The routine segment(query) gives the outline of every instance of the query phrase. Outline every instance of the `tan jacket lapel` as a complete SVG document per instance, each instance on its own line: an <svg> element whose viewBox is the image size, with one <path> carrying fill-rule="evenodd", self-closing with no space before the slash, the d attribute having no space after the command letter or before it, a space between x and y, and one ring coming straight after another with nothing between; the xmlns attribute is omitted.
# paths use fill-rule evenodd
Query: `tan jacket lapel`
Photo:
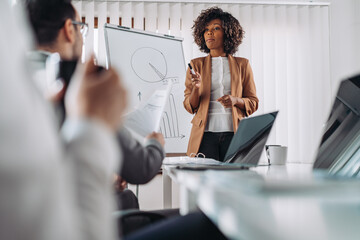
<svg viewBox="0 0 360 240"><path fill-rule="evenodd" d="M206 70L202 73L203 88L203 92L202 97L209 98L210 101L211 85L211 58L209 54L204 60L204 68L202 69Z"/></svg>
<svg viewBox="0 0 360 240"><path fill-rule="evenodd" d="M229 55L228 54L228 59L231 76L231 95L237 97L239 97L238 88L239 88L239 84L241 84L239 73L239 68L238 64L236 60L233 56ZM234 105L234 107L232 107L232 112L233 126L234 132L236 132L238 125L238 121L239 121L237 109Z"/></svg>
<svg viewBox="0 0 360 240"><path fill-rule="evenodd" d="M203 105L201 113L202 118L206 121L208 108L209 108L210 99L211 89L211 57L209 54L208 56L204 58L204 67L201 69L205 70L201 73L203 83L202 87L201 100L201 105Z"/></svg>
<svg viewBox="0 0 360 240"><path fill-rule="evenodd" d="M231 94L232 96L236 96L237 95L236 90L238 86L238 82L240 82L236 80L239 78L238 68L239 69L237 65L238 65L235 58L231 55L228 55L228 59L231 76Z"/></svg>

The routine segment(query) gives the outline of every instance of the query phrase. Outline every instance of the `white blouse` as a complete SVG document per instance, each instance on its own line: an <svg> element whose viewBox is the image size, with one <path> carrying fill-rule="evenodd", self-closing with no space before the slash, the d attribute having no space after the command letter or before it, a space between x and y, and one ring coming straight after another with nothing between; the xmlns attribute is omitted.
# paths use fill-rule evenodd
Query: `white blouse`
<svg viewBox="0 0 360 240"><path fill-rule="evenodd" d="M228 59L227 57L213 57L212 60L211 83L211 90L210 103L208 113L208 120L204 131L211 132L233 132L232 112L232 108L224 108L222 104L216 100L222 96L231 94L231 78L229 66Z"/></svg>

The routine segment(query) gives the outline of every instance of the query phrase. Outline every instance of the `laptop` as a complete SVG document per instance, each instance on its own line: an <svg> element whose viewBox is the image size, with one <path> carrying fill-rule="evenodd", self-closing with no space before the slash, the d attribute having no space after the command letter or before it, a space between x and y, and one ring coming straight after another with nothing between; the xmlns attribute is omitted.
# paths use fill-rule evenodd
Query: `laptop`
<svg viewBox="0 0 360 240"><path fill-rule="evenodd" d="M325 128L313 167L316 172L339 177L360 177L360 75L342 81L340 85L329 117L325 126Z"/></svg>
<svg viewBox="0 0 360 240"><path fill-rule="evenodd" d="M278 111L243 119L240 121L238 129L234 135L227 151L225 155L224 162L220 162L208 164L186 164L177 166L178 169L195 170L217 169L224 170L231 170L248 169L251 167L260 166L259 162L267 140L276 118Z"/></svg>

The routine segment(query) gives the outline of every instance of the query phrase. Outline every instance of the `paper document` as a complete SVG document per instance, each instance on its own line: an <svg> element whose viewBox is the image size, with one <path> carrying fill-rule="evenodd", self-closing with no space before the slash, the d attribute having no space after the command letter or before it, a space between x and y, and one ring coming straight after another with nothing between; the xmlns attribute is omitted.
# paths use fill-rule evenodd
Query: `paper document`
<svg viewBox="0 0 360 240"><path fill-rule="evenodd" d="M170 82L166 89L161 90L157 90L153 93L149 99L140 104L140 106L135 110L126 115L125 118L124 126L128 129L138 134L143 137L145 137L149 134L154 131L156 132L159 131L161 119L167 102L171 91L172 83Z"/></svg>

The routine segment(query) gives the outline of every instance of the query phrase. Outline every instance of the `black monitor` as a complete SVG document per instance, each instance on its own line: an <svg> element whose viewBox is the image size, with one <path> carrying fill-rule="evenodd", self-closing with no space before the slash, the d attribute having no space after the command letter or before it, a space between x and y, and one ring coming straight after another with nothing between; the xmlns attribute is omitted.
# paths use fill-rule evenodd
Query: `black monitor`
<svg viewBox="0 0 360 240"><path fill-rule="evenodd" d="M329 117L327 121L320 145L318 149L317 156L313 165L314 169L324 169L330 174L349 177L360 176L360 75L347 79L341 82L341 83L336 97Z"/></svg>

